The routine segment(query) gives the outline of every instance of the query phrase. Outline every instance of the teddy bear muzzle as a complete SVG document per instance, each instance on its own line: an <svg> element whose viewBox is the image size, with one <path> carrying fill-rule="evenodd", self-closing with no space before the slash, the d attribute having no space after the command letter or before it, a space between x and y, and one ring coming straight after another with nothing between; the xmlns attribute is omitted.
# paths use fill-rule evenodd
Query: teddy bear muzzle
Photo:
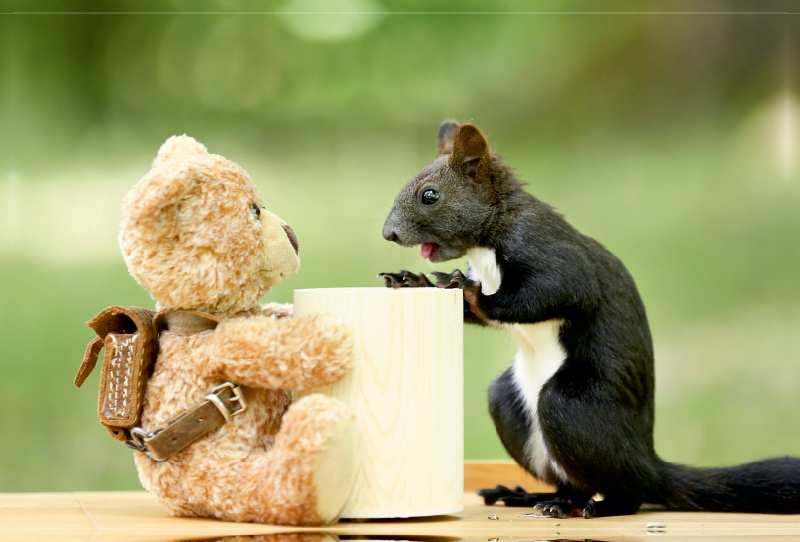
<svg viewBox="0 0 800 542"><path fill-rule="evenodd" d="M287 224L283 224L283 228L297 256L299 256L299 245L297 237L292 228Z"/></svg>

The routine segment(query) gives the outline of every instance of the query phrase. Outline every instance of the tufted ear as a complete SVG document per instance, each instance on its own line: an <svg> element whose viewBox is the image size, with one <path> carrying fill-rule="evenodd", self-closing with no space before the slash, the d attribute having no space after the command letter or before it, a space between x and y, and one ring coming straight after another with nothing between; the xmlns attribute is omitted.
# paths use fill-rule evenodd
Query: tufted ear
<svg viewBox="0 0 800 542"><path fill-rule="evenodd" d="M180 136L172 136L161 146L157 155L153 162L153 168L157 167L171 160L184 156L203 154L208 154L206 147L193 138L184 134Z"/></svg>
<svg viewBox="0 0 800 542"><path fill-rule="evenodd" d="M478 127L471 123L461 124L455 134L450 161L451 166L458 168L462 168L466 166L467 173L472 179L476 179L477 171L479 167L489 155L489 144L485 137Z"/></svg>
<svg viewBox="0 0 800 542"><path fill-rule="evenodd" d="M437 151L439 155L443 155L450 154L452 151L455 134L459 127L459 123L452 120L447 120L442 123L439 128L437 144Z"/></svg>

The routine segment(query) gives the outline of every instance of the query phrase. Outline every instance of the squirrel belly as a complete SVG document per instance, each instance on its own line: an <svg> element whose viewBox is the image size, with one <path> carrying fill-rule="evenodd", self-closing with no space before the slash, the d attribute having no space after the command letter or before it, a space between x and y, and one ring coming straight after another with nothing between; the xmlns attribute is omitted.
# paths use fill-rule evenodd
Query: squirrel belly
<svg viewBox="0 0 800 542"><path fill-rule="evenodd" d="M512 457L542 480L552 483L568 483L569 479L565 471L552 457L547 448L539 420L538 407L539 394L542 387L561 366L566 358L566 353L558 338L563 319L554 319L533 324L500 323L490 322L495 326L507 330L517 341L519 348L506 379L498 379L490 391L490 409L499 435L506 448L515 447ZM467 276L480 281L483 295L492 295L499 289L502 279L500 269L497 264L494 250L486 248L474 248L467 252L469 267ZM526 438L520 439L514 434L520 430L507 420L508 416L520 416L520 411L524 411ZM505 397L511 397L511 412L503 413L506 406Z"/></svg>

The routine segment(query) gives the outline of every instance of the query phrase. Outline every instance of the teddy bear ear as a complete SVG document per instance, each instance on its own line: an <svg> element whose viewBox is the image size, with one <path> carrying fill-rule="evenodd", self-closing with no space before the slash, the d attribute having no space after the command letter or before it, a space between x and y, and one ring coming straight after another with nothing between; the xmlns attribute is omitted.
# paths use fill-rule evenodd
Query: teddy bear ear
<svg viewBox="0 0 800 542"><path fill-rule="evenodd" d="M170 137L160 148L158 154L153 163L154 168L174 159L186 156L204 154L208 154L206 147L193 138L183 134L183 135Z"/></svg>
<svg viewBox="0 0 800 542"><path fill-rule="evenodd" d="M182 167L175 171L165 170L161 168L152 170L135 185L123 200L121 220L121 230L137 229L140 237L162 237L178 227L178 213L181 202L185 199L195 185L196 173L194 167Z"/></svg>

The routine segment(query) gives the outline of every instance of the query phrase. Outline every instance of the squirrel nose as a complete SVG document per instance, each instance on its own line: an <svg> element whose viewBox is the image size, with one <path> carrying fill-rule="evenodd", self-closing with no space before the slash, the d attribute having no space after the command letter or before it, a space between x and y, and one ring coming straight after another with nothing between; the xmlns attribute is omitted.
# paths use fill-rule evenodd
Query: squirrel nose
<svg viewBox="0 0 800 542"><path fill-rule="evenodd" d="M385 240L392 242L398 242L399 238L390 224L387 223L384 227L382 231L382 235Z"/></svg>
<svg viewBox="0 0 800 542"><path fill-rule="evenodd" d="M399 242L399 237L395 231L397 223L395 216L394 210L392 210L387 218L382 230L382 235L385 240L392 242Z"/></svg>

